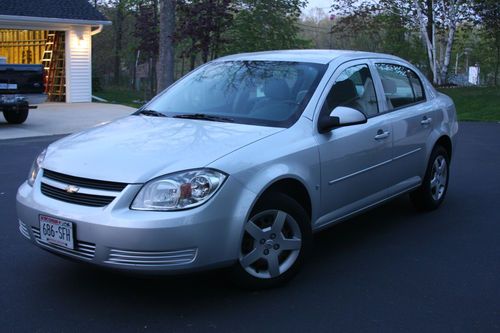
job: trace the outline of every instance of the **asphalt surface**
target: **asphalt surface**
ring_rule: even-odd
[[[64,260],[41,250],[30,244],[19,234],[15,211],[15,195],[17,187],[25,179],[33,157],[56,137],[49,137],[0,141],[0,331],[39,332],[123,332],[127,331],[196,332],[416,332],[500,332],[500,123],[460,123],[459,145],[454,155],[449,191],[444,205],[435,212],[423,214],[415,212],[406,195],[368,213],[316,235],[314,250],[308,263],[297,277],[285,287],[261,292],[249,292],[236,289],[224,278],[224,270],[180,276],[148,278],[120,274]]]

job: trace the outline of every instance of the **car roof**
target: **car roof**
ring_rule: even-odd
[[[310,49],[305,49],[303,50],[281,50],[247,53],[243,53],[222,57],[215,60],[218,61],[287,61],[304,62],[326,64],[338,58],[345,58],[345,60],[361,59],[366,58],[380,58],[397,60],[401,61],[403,59],[392,55],[360,51],[344,50]]]

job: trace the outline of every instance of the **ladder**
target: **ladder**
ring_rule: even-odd
[[[45,92],[48,96],[48,101],[57,101],[61,102],[65,101],[65,51],[64,32],[52,31],[48,31],[44,52],[42,58],[42,64],[44,68],[44,74]]]

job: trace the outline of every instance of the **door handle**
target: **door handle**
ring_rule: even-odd
[[[423,126],[431,124],[432,120],[432,118],[425,116],[424,116],[423,120],[420,122]]]
[[[386,131],[384,131],[380,129],[380,130],[377,131],[377,135],[375,135],[374,139],[377,140],[382,140],[388,138],[390,134],[390,132]]]

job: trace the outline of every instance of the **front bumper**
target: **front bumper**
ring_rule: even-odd
[[[106,207],[89,207],[64,202],[48,197],[40,192],[40,174],[33,187],[25,183],[19,188],[17,195],[17,209],[20,232],[33,243],[46,250],[75,259],[111,268],[135,271],[173,272],[195,270],[211,267],[228,265],[237,260],[244,222],[256,195],[230,177],[216,195],[203,205],[195,208],[182,211],[158,212],[129,210],[129,206],[142,185],[129,185]],[[75,248],[72,250],[45,243],[40,240],[39,215],[46,215],[74,223]]]

